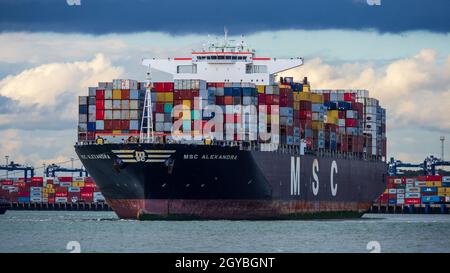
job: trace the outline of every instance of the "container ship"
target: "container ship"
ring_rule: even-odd
[[[222,219],[239,220],[341,218],[355,218],[364,214],[385,189],[387,173],[386,154],[386,113],[377,100],[369,97],[368,90],[312,90],[307,77],[296,83],[292,77],[280,77],[281,73],[303,65],[303,58],[282,59],[256,56],[256,52],[243,42],[235,43],[226,37],[222,41],[206,44],[202,50],[193,52],[190,57],[144,59],[142,63],[148,70],[145,82],[121,79],[105,82],[89,88],[88,96],[79,96],[79,114],[78,141],[75,145],[76,152],[108,203],[121,219],[160,220]],[[164,80],[153,78],[156,70]]]

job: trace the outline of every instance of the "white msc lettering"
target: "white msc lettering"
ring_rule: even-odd
[[[314,159],[312,169],[313,167],[313,175],[312,188],[314,196],[317,196],[319,192],[319,180],[318,176],[319,168],[319,163],[317,159]]]
[[[335,185],[334,182],[334,174],[336,174],[338,173],[338,169],[337,164],[335,160],[333,160],[331,167],[330,180],[331,186],[331,190],[332,196],[336,196],[338,187],[337,182]]]
[[[291,195],[300,195],[300,158],[298,157],[291,157]]]

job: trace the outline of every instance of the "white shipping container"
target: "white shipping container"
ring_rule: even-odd
[[[113,96],[113,92],[112,89],[109,89],[105,90],[104,96],[105,100],[112,100]]]
[[[113,118],[113,111],[111,110],[105,110],[104,113],[104,119],[107,120],[112,120]]]
[[[406,191],[408,193],[420,193],[420,187],[409,187],[411,188],[407,188]]]
[[[442,178],[442,182],[450,182],[450,176],[443,176]]]
[[[404,198],[400,198],[402,199],[397,199],[397,205],[401,205],[405,204],[405,202]]]
[[[30,187],[30,192],[41,192],[42,191],[42,187]]]
[[[105,100],[104,103],[104,109],[107,110],[111,110],[113,107],[113,100]]]
[[[129,107],[129,109],[133,110],[137,110],[138,108],[138,102],[140,101],[136,100],[130,100]]]
[[[136,119],[134,120],[139,119],[138,116],[138,112],[137,110],[134,110],[130,111],[130,119]]]
[[[419,193],[406,193],[405,196],[405,198],[420,198],[421,196],[421,194]]]
[[[121,119],[124,120],[129,120],[130,118],[130,111],[128,110],[121,110]]]
[[[84,182],[85,180],[85,178],[83,177],[73,177],[72,181],[75,182]]]
[[[405,194],[397,194],[397,199],[404,199],[405,198]]]
[[[120,120],[121,118],[121,110],[113,110],[113,119],[116,120]]]
[[[416,187],[425,187],[426,185],[426,181],[416,181],[415,184]]]
[[[55,203],[67,203],[67,197],[55,197]]]
[[[30,197],[30,202],[35,203],[41,203],[42,201],[42,197]]]
[[[80,187],[69,187],[68,190],[68,192],[80,192]]]
[[[72,183],[70,182],[60,182],[60,186],[63,187],[71,187]]]
[[[394,184],[402,184],[402,179],[398,178],[394,179]]]
[[[415,180],[411,178],[407,178],[406,181],[407,184],[412,184],[416,181]]]
[[[397,189],[397,193],[400,194],[404,194],[405,193],[405,189]]]
[[[389,189],[388,192],[390,194],[396,194],[397,193],[397,189]]]

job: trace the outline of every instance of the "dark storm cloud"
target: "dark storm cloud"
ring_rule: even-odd
[[[370,6],[363,0],[230,0],[224,1],[202,0],[81,0],[81,6],[69,6],[65,0],[0,0],[0,31],[29,31],[76,32],[96,34],[137,32],[144,31],[160,31],[174,34],[193,33],[215,33],[222,32],[223,26],[227,26],[234,34],[271,30],[292,29],[344,29],[357,30],[371,28],[383,32],[400,32],[414,30],[425,30],[444,33],[450,32],[450,21],[447,16],[450,11],[450,0],[381,0],[381,6]]]

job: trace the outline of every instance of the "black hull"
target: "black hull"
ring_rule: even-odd
[[[287,153],[248,151],[241,150],[237,147],[228,147],[197,145],[165,144],[116,144],[96,145],[76,145],[76,151],[82,162],[99,187],[109,204],[121,218],[161,219],[285,219],[358,217],[368,210],[373,202],[385,189],[386,164],[381,162],[325,157],[317,157],[310,155],[295,156]],[[295,175],[298,157],[300,166],[299,181]],[[294,189],[294,185],[299,185],[299,191]],[[314,161],[318,166],[313,172]],[[139,160],[147,160],[153,162],[143,162]]]

